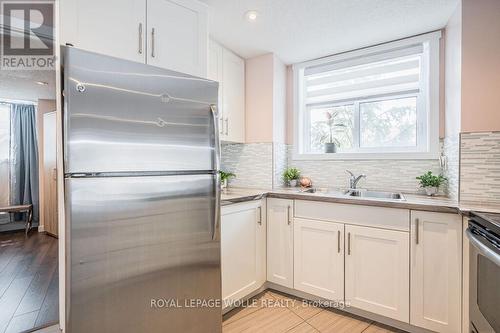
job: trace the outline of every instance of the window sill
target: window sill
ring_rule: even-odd
[[[292,155],[292,160],[439,160],[439,153],[427,152],[417,152],[409,153],[411,152],[391,153],[328,153],[317,154],[313,153],[307,154],[294,152]]]

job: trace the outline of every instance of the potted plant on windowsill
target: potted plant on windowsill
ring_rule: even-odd
[[[287,184],[291,187],[295,187],[297,186],[298,180],[300,177],[300,170],[297,169],[292,167],[285,170],[283,174],[283,178]]]
[[[221,182],[221,188],[223,189],[227,188],[228,184],[228,180],[233,177],[237,177],[236,176],[234,173],[224,171],[220,170],[222,171],[219,171]]]
[[[335,129],[341,127],[345,127],[345,124],[336,121],[336,117],[338,116],[338,111],[331,111],[326,113],[326,119],[327,117],[326,123],[328,127],[328,133],[323,137],[324,145],[325,153],[337,153],[337,147],[341,144],[335,136]]]
[[[437,194],[439,191],[440,186],[447,180],[447,178],[441,175],[436,176],[430,171],[428,171],[428,172],[418,177],[415,178],[420,181],[420,185],[425,191],[428,196],[432,196]]]

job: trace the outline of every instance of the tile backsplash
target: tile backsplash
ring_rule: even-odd
[[[459,195],[459,139],[460,141],[458,132],[456,135],[451,136],[447,136],[443,141],[443,152],[446,157],[446,165],[444,169],[444,175],[448,179],[446,192],[449,197],[458,201]]]
[[[298,160],[293,160],[291,145],[276,143],[261,143],[241,144],[223,143],[222,148],[222,169],[236,173],[236,178],[231,179],[230,184],[237,187],[268,188],[283,186],[282,174],[285,167],[296,167],[300,169],[303,175],[311,177],[314,185],[320,187],[334,187],[343,188],[347,186],[348,177],[345,171],[347,168],[356,174],[366,173],[367,178],[360,181],[359,186],[370,189],[399,191],[413,193],[419,191],[418,182],[415,177],[429,171],[436,173],[440,172],[439,160],[316,160],[312,161]]]
[[[461,134],[460,150],[460,198],[461,202],[474,204],[487,205],[500,205],[500,132],[485,132],[481,133],[465,133]]]
[[[288,165],[299,168],[304,176],[308,176],[312,179],[314,186],[323,187],[327,187],[344,188],[348,186],[348,176],[345,170],[351,170],[355,175],[364,174],[368,176],[359,182],[359,187],[375,190],[398,191],[410,193],[414,193],[419,191],[418,182],[415,178],[425,172],[430,171],[436,173],[440,172],[439,160],[320,160],[293,160],[290,153]]]
[[[236,178],[231,178],[230,183],[232,186],[241,187],[258,188],[269,189],[273,187],[273,143],[259,143],[243,144],[223,143],[221,146],[221,168],[226,171],[230,171],[236,174]]]

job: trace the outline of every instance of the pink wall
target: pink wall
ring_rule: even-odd
[[[500,131],[500,0],[463,0],[462,5],[462,109],[461,132],[496,131]]]
[[[273,69],[274,65],[273,54],[268,54],[254,58],[247,59],[245,64],[246,86],[246,111],[246,143],[264,143],[273,141]]]
[[[462,50],[461,46],[462,36],[462,14],[461,5],[459,4],[449,21],[445,29],[444,36],[445,43],[444,62],[445,71],[444,76],[444,101],[445,117],[443,125],[445,126],[445,137],[459,136],[460,130],[461,106],[461,54]]]

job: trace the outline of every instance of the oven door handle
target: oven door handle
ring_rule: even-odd
[[[490,248],[484,244],[483,240],[481,240],[480,236],[478,236],[474,234],[468,229],[467,228],[466,233],[466,234],[471,244],[477,249],[479,253],[496,264],[498,266],[500,266],[500,255]]]

